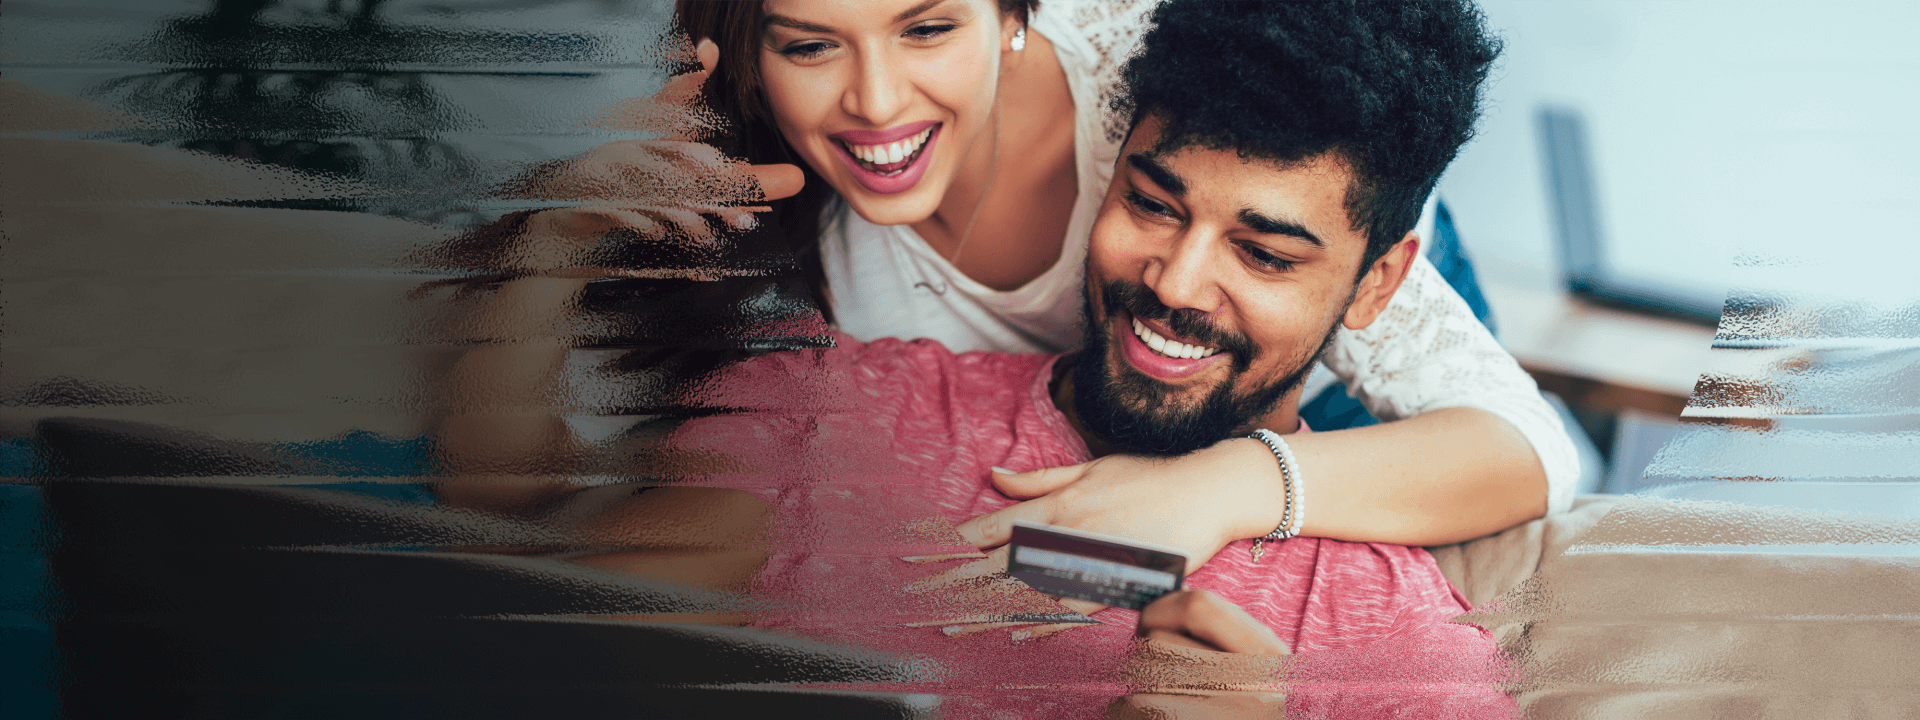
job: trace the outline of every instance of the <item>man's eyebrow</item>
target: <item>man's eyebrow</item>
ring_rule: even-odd
[[[946,1],[947,0],[927,0],[895,16],[893,22],[897,23],[901,22],[928,11]]]
[[[1242,209],[1236,217],[1240,222],[1256,232],[1265,234],[1291,236],[1305,241],[1319,249],[1323,250],[1327,247],[1326,243],[1302,226],[1294,223],[1268,217],[1250,209]]]
[[[1142,153],[1134,153],[1127,156],[1126,161],[1131,167],[1144,174],[1156,184],[1177,198],[1184,198],[1187,188],[1181,178],[1149,155]]]

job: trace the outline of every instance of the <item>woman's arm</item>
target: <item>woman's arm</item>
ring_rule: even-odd
[[[1421,545],[1447,544],[1490,534],[1543,514],[1546,502],[1545,477],[1529,443],[1511,425],[1484,410],[1448,407],[1406,420],[1362,428],[1286,435],[1300,469],[1305,512],[1302,535],[1353,541]],[[1261,441],[1235,438],[1175,459],[1112,455],[1085,464],[995,475],[994,485],[1008,496],[1028,501],[962,523],[958,529],[974,545],[988,549],[1006,543],[1014,520],[1060,525],[1170,545],[1187,551],[1189,571],[1196,570],[1230,541],[1263,536],[1277,527],[1284,510],[1285,484],[1274,455]]]
[[[1540,395],[1533,380],[1475,317],[1470,308],[1425,258],[1418,258],[1389,305],[1370,326],[1359,330],[1341,330],[1321,360],[1377,418],[1390,425],[1444,408],[1475,408],[1503,421],[1522,438],[1537,463],[1545,495],[1545,506],[1525,519],[1569,508],[1579,471],[1578,454],[1557,413]]]
[[[1547,479],[1529,441],[1509,423],[1483,409],[1461,407],[1434,410],[1409,419],[1361,428],[1286,437],[1301,469],[1301,493],[1308,506],[1301,534],[1344,540],[1427,546],[1453,543],[1491,534],[1547,513]],[[1269,451],[1263,458],[1276,466],[1270,482],[1279,482],[1277,464]]]

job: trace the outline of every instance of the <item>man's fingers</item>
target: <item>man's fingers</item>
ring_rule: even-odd
[[[1146,630],[1143,638],[1149,640],[1156,641],[1176,646],[1218,652],[1222,650],[1180,632],[1163,628],[1154,628]]]
[[[1059,602],[1069,609],[1084,615],[1090,616],[1109,607],[1095,602],[1077,599],[1067,598],[1059,598]]]
[[[1278,693],[1227,692],[1199,694],[1156,694],[1142,693],[1125,696],[1108,706],[1104,717],[1111,720],[1264,720],[1285,716],[1287,695]]]
[[[783,199],[795,195],[804,187],[804,174],[798,166],[790,164],[766,164],[749,166],[759,182],[764,201]]]
[[[1087,468],[1091,466],[1091,462],[1076,465],[1048,468],[1022,473],[1003,472],[1000,468],[994,468],[993,485],[1003,494],[1018,499],[1030,499],[1049,494],[1081,478]]]
[[[996,548],[1009,542],[1013,523],[1018,520],[1041,524],[1051,524],[1052,514],[1047,500],[1041,500],[1024,502],[962,522],[956,528],[968,542],[981,549]]]
[[[1166,639],[1168,634],[1185,636],[1201,643],[1204,648],[1223,652],[1253,654],[1289,654],[1289,650],[1272,631],[1234,604],[1206,590],[1187,590],[1169,594],[1148,605],[1141,613],[1140,634],[1145,637]]]

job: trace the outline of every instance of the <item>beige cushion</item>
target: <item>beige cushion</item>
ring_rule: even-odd
[[[1599,522],[1586,530],[1571,547],[1549,548],[1556,555],[1516,588],[1461,619],[1487,628],[1518,663],[1521,681],[1509,689],[1528,718],[1654,718],[1680,720],[1739,718],[1920,717],[1920,586],[1920,518],[1726,502],[1622,496]],[[1466,549],[1466,582],[1474,584],[1475,548]]]
[[[1476,608],[1505,593],[1533,575],[1542,563],[1564,552],[1580,534],[1593,527],[1623,499],[1619,496],[1605,495],[1578,496],[1569,511],[1537,519],[1496,534],[1461,543],[1428,548],[1445,576]]]

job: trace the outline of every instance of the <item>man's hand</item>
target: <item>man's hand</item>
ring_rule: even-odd
[[[1127,673],[1136,681],[1148,685],[1151,691],[1126,695],[1107,707],[1107,718],[1152,718],[1158,720],[1177,718],[1244,718],[1248,720],[1280,717],[1284,712],[1286,695],[1272,691],[1281,667],[1279,657],[1291,654],[1285,644],[1269,629],[1236,606],[1208,590],[1183,590],[1163,596],[1142,610],[1137,634],[1150,642],[1129,660]]]
[[[1009,541],[1013,522],[1019,520],[1089,531],[1179,548],[1188,556],[1187,573],[1195,572],[1231,541],[1263,535],[1277,526],[1284,493],[1283,481],[1271,453],[1257,440],[1229,440],[1178,458],[1150,459],[1120,454],[1083,464],[1021,473],[994,473],[994,486],[1009,497],[1033,499],[963,522],[957,529],[970,542],[983,549],[1000,547]]]
[[[1187,647],[1218,652],[1265,655],[1289,655],[1290,650],[1271,629],[1257,621],[1242,609],[1208,590],[1194,589],[1173,592],[1159,598],[1142,610],[1137,633],[1142,638]]]

